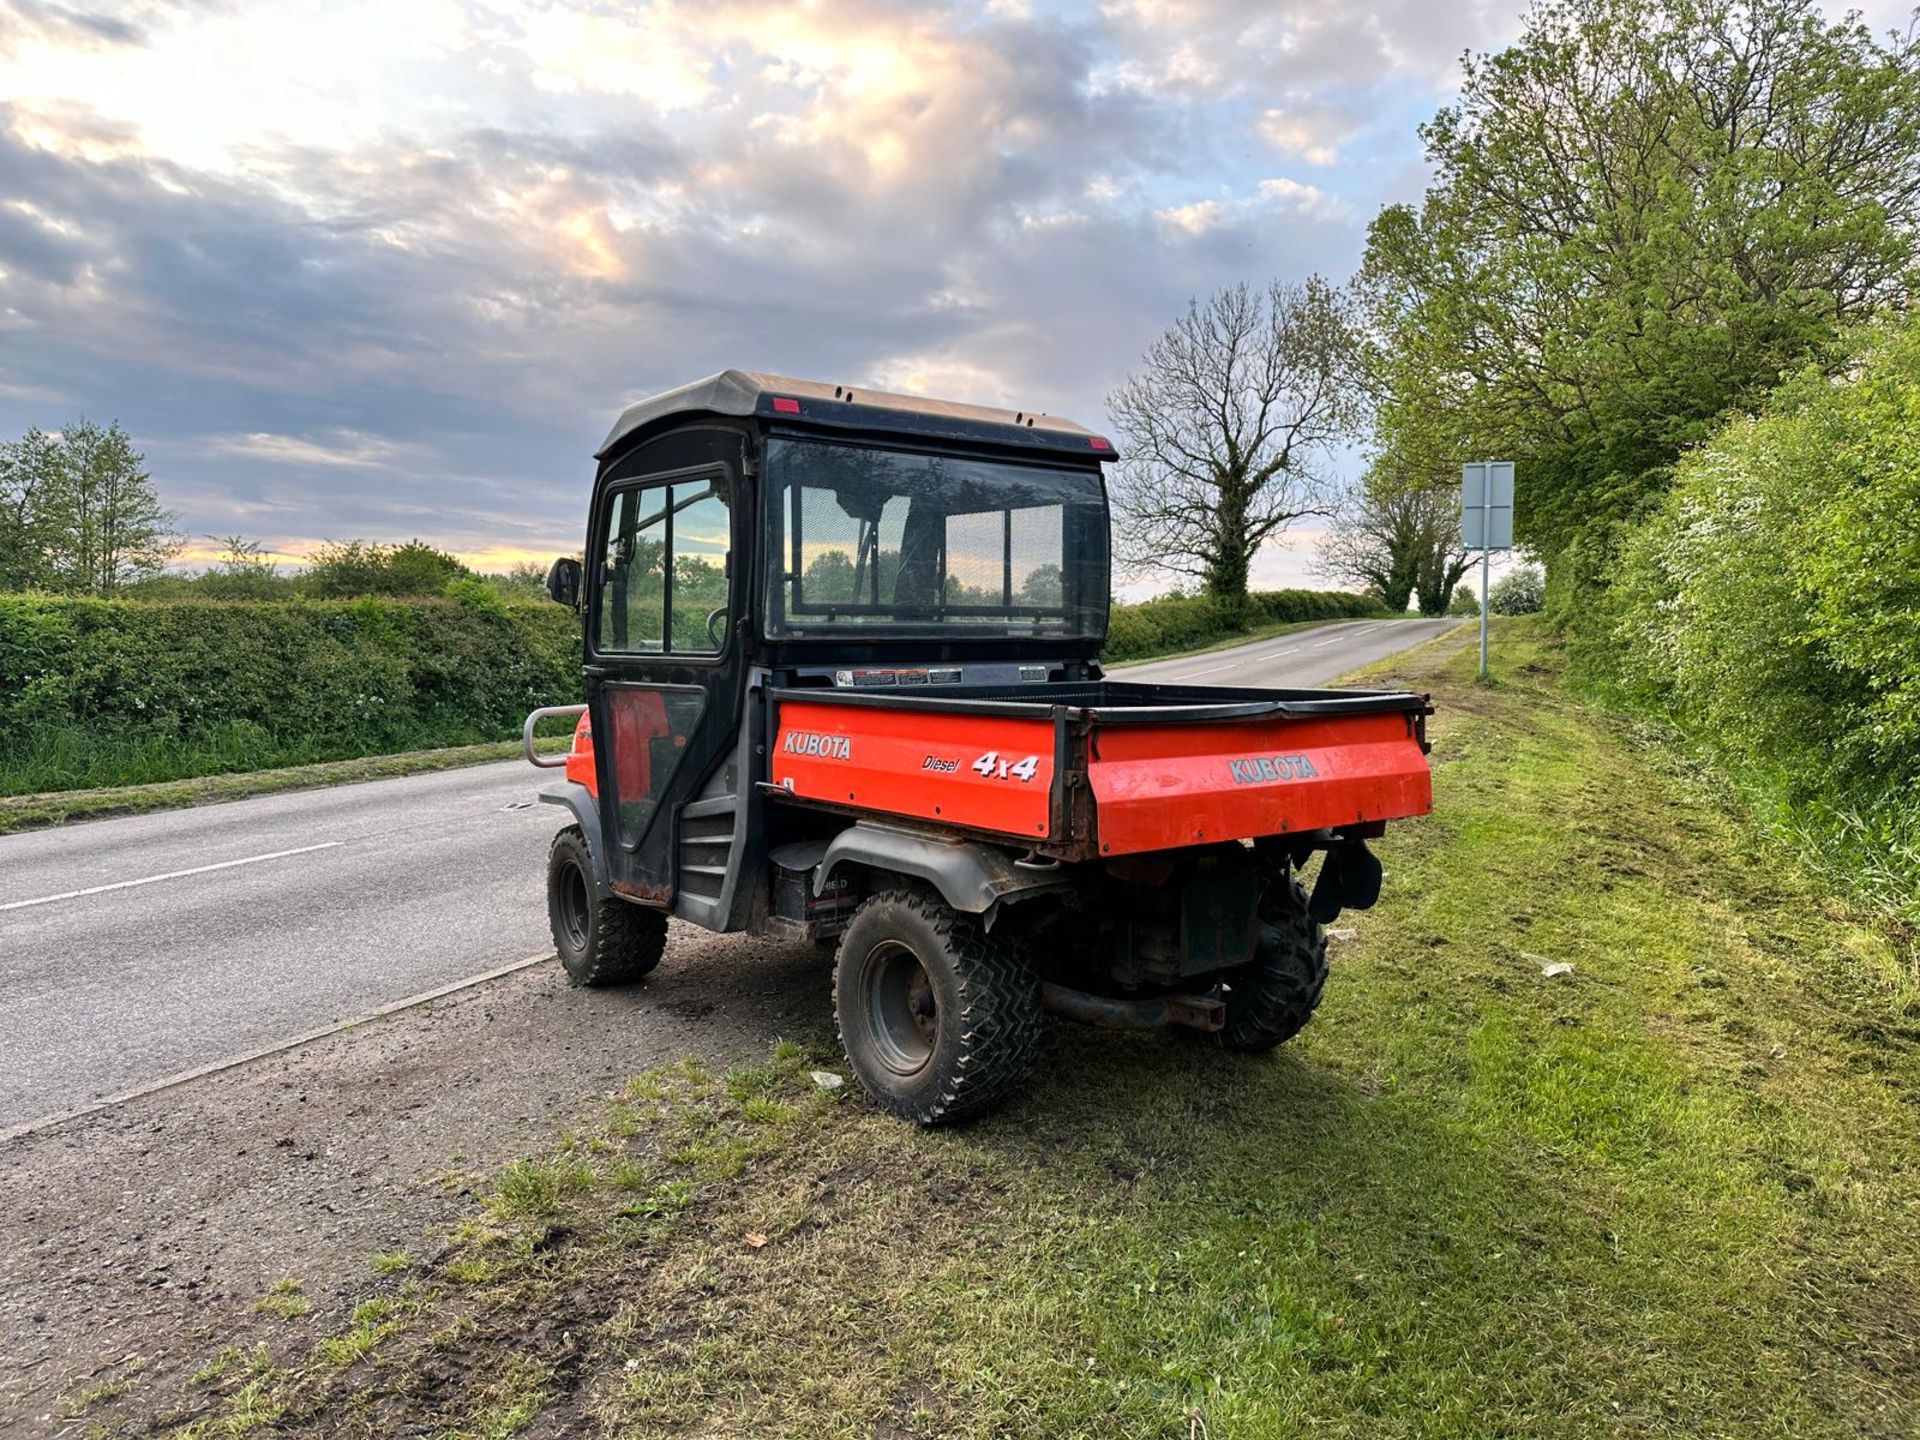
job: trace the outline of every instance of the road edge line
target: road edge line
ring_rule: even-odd
[[[42,1116],[0,1130],[0,1145],[186,1084],[306,1045],[528,968],[554,958],[554,951],[548,950],[451,983],[395,1001],[363,1013],[265,1046],[198,1066],[66,1111]]]

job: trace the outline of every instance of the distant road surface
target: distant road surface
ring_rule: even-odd
[[[0,1131],[291,1038],[548,950],[543,862],[561,812],[532,801],[547,777],[516,761],[0,836]],[[1310,687],[1437,635],[1458,621],[1407,621],[1337,623],[1224,650],[1118,670],[1125,679]]]

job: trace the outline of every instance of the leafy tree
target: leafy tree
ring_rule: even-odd
[[[287,585],[262,543],[237,535],[224,537],[208,537],[224,547],[222,558],[199,576],[195,588],[204,594],[223,599],[266,599],[280,593]]]
[[[1064,572],[1059,564],[1045,563],[1035,567],[1023,580],[1017,599],[1019,604],[1036,607],[1060,606],[1064,597]]]
[[[66,458],[59,439],[35,428],[30,428],[22,438],[0,446],[0,590],[17,591],[54,588],[54,556],[58,543],[57,515],[64,500]]]
[[[1517,537],[1554,561],[1591,577],[1612,553],[1614,527],[1660,494],[1674,459],[1734,409],[1750,408],[1786,369],[1837,360],[1844,325],[1905,297],[1912,270],[1920,185],[1920,36],[1878,39],[1854,17],[1828,25],[1810,0],[1543,0],[1510,50],[1468,60],[1460,99],[1421,129],[1436,177],[1420,205],[1389,207],[1372,224],[1363,278],[1381,398],[1380,443],[1401,463],[1421,469],[1486,452],[1521,461]]]
[[[1386,609],[1403,613],[1416,593],[1422,615],[1445,614],[1455,586],[1471,562],[1460,546],[1457,494],[1437,486],[1402,481],[1376,467],[1336,510],[1333,525],[1322,540],[1316,565],[1318,573],[1377,595]]]
[[[1347,298],[1317,276],[1298,286],[1276,282],[1260,292],[1243,283],[1197,302],[1148,348],[1141,367],[1108,397],[1108,407],[1122,442],[1123,459],[1112,486],[1117,547],[1123,561],[1136,568],[1171,571],[1200,579],[1206,594],[1231,614],[1244,611],[1250,564],[1258,548],[1304,516],[1325,513],[1328,503],[1324,463],[1361,420],[1358,390],[1350,373],[1355,344]]]
[[[307,593],[324,598],[376,595],[439,595],[455,580],[469,578],[473,573],[453,556],[415,539],[398,546],[355,540],[326,543],[312,555],[301,586]]]
[[[83,419],[54,436],[33,428],[20,440],[0,448],[0,585],[14,589],[35,587],[110,597],[138,579],[157,574],[180,548],[173,515],[161,505],[142,457],[117,421],[104,428]]]
[[[511,564],[506,571],[486,573],[481,578],[503,596],[526,598],[537,598],[546,596],[546,578],[548,565],[537,561],[519,561]]]
[[[61,446],[67,455],[65,494],[59,517],[61,533],[55,565],[67,588],[109,597],[130,581],[159,572],[179,550],[183,540],[174,527],[175,518],[160,502],[141,454],[134,449],[129,436],[116,420],[104,429],[84,419],[63,433]]]

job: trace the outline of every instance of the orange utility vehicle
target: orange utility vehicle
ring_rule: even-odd
[[[881,1105],[922,1125],[959,1120],[994,1105],[1019,1083],[1035,1054],[1045,1011],[1114,1026],[1182,1025],[1241,1052],[1269,1050],[1308,1022],[1326,978],[1324,923],[1377,897],[1381,870],[1365,844],[1389,822],[1431,809],[1424,697],[1410,693],[1203,687],[1108,680],[1098,662],[1110,603],[1105,438],[1056,418],[730,371],[630,406],[599,451],[585,556],[553,565],[549,593],[583,613],[586,705],[537,712],[527,723],[528,758],[567,771],[542,797],[573,812],[552,846],[547,881],[554,942],[570,976],[587,986],[636,980],[661,960],[670,914],[712,931],[745,931],[835,944],[834,1007],[851,1069]],[[532,727],[543,715],[580,715],[570,755],[536,757]]]

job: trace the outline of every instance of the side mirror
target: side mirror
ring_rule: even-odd
[[[556,602],[576,611],[580,608],[583,576],[581,561],[572,557],[561,557],[554,561],[546,575],[546,588],[550,598]]]

